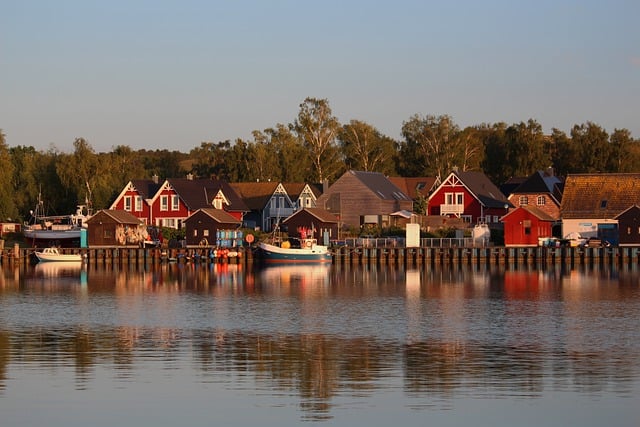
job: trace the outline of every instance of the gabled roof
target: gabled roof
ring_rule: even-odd
[[[148,199],[152,198],[160,188],[161,184],[153,180],[147,179],[136,179],[131,181],[131,183],[136,190],[144,199]]]
[[[140,219],[128,212],[123,210],[108,209],[104,209],[99,211],[90,218],[87,222],[89,224],[95,221],[98,221],[100,216],[104,215],[108,216],[113,219],[115,223],[134,225],[142,225],[143,223]]]
[[[543,171],[536,171],[517,187],[513,192],[514,194],[537,193],[553,193],[557,185],[562,183],[561,179],[554,175],[549,175]]]
[[[239,183],[232,183],[231,186],[242,199],[250,210],[260,210],[265,207],[275,192],[279,184],[278,182],[243,182]]]
[[[408,196],[413,198],[417,197],[418,193],[427,198],[436,185],[437,181],[437,177],[388,177],[389,180]]]
[[[462,182],[466,186],[485,207],[492,208],[502,208],[506,204],[510,206],[512,205],[505,196],[489,179],[484,173],[476,171],[466,171],[462,172],[453,172]]]
[[[561,206],[561,215],[563,219],[598,218],[614,218],[632,205],[640,202],[640,173],[615,173],[613,174],[572,174],[567,176],[565,184]]]
[[[614,219],[618,219],[623,216],[633,211],[640,212],[640,208],[637,204],[633,204],[633,205],[623,211],[617,215]]]
[[[355,171],[351,170],[345,173],[350,173],[353,175],[372,192],[382,199],[387,200],[399,200],[410,201],[413,199],[410,197],[399,188],[388,178],[382,173],[375,172]]]
[[[194,211],[201,208],[211,207],[213,200],[220,190],[223,193],[230,203],[226,209],[230,211],[237,211],[244,212],[249,210],[245,203],[236,192],[226,181],[209,179],[170,178],[166,181],[175,191],[186,205],[189,210]]]
[[[318,208],[304,208],[297,211],[292,215],[287,218],[283,221],[283,224],[302,212],[307,212],[316,218],[321,222],[326,223],[337,223],[339,222],[337,217],[328,211],[324,209]]]
[[[305,183],[282,183],[282,184],[286,191],[292,201],[297,200],[302,193],[308,185]],[[315,193],[313,188],[309,185],[309,189],[317,199],[318,194]]]
[[[557,221],[552,216],[538,208],[534,206],[527,205],[523,205],[511,211],[503,216],[502,219],[503,220],[514,213],[520,209],[524,210],[530,213],[534,216],[543,221],[547,221],[552,222]]]
[[[235,224],[240,225],[242,222],[234,217],[230,214],[224,210],[211,208],[201,208],[192,214],[190,218],[198,212],[201,212],[205,214],[210,217],[217,222],[223,224]],[[186,220],[189,221],[189,219]]]

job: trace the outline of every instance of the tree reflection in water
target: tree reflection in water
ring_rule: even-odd
[[[90,390],[96,385],[95,367],[106,368],[119,380],[131,380],[147,361],[161,362],[168,375],[178,375],[193,368],[200,381],[229,383],[229,387],[276,395],[296,396],[305,419],[329,419],[339,396],[367,397],[399,388],[416,406],[443,405],[460,396],[514,398],[539,398],[551,390],[587,393],[610,391],[627,398],[639,380],[640,364],[639,320],[633,315],[640,306],[637,272],[591,272],[487,271],[461,268],[405,271],[401,268],[370,267],[306,269],[255,270],[232,266],[165,265],[149,270],[131,268],[89,269],[86,284],[51,280],[45,283],[27,273],[5,275],[0,293],[4,308],[0,315],[0,394],[8,389],[7,372],[33,368],[48,376],[64,366],[74,366],[76,390]]]

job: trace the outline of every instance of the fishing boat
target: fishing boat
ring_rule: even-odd
[[[44,248],[42,251],[35,251],[34,253],[37,258],[39,262],[79,262],[83,261],[83,256],[80,254],[63,254],[55,247]]]
[[[31,211],[31,220],[24,224],[23,231],[25,238],[34,242],[43,243],[49,245],[69,246],[70,242],[79,242],[81,236],[82,230],[86,228],[86,222],[90,214],[84,205],[79,205],[75,214],[50,216],[44,215],[44,209],[43,202],[39,195],[37,204],[35,210]]]
[[[258,248],[260,253],[261,259],[265,262],[332,262],[332,257],[327,246],[322,245],[318,245],[315,239],[303,239],[301,242],[301,247],[291,247],[289,241],[284,241],[280,246],[264,242],[258,243]]]

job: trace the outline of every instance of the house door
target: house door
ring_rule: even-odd
[[[618,228],[616,224],[598,224],[597,235],[600,240],[608,242],[615,246],[617,246],[619,242]]]

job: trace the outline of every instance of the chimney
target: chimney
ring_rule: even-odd
[[[188,173],[186,178],[188,179],[186,180],[192,181],[193,179],[193,175],[192,173]]]
[[[152,179],[154,183],[154,184],[158,184],[159,178],[157,174],[154,174],[152,177]]]
[[[328,180],[329,179],[324,179],[322,183],[322,189],[323,193],[325,193],[327,192],[329,187]]]

